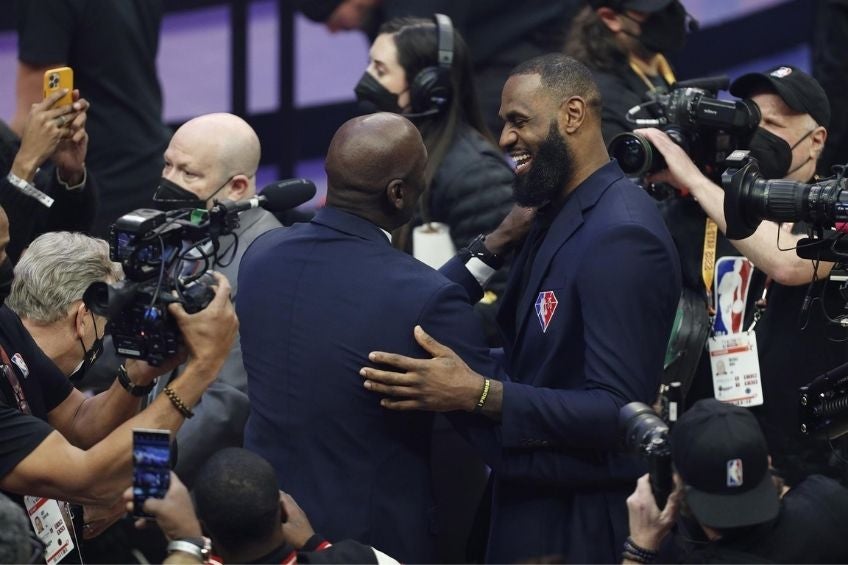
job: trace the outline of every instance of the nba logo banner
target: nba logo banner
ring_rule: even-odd
[[[536,314],[542,328],[543,333],[545,333],[552,319],[557,306],[558,302],[553,291],[544,291],[539,293],[535,305]]]
[[[727,461],[727,487],[738,487],[743,485],[743,465],[741,459],[733,459]]]

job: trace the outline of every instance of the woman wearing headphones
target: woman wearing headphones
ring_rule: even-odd
[[[398,18],[385,23],[370,49],[370,64],[355,90],[357,97],[365,110],[400,113],[414,122],[421,133],[430,157],[425,172],[427,187],[421,198],[418,211],[409,224],[396,232],[393,238],[396,247],[412,252],[411,228],[424,223],[441,222],[449,227],[452,240],[457,249],[464,247],[477,235],[488,233],[496,227],[511,208],[513,172],[484,124],[472,80],[471,62],[465,42],[446,16],[436,15],[435,19]],[[493,292],[500,291],[496,279]]]

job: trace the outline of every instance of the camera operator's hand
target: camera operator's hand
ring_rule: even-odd
[[[214,299],[202,310],[194,314],[188,314],[179,303],[168,304],[169,311],[175,318],[182,334],[189,353],[191,362],[201,364],[210,370],[212,379],[216,375],[229,353],[237,333],[238,323],[230,297],[231,286],[225,277],[218,273],[212,273],[217,282]]]
[[[149,498],[144,503],[144,511],[154,516],[157,524],[168,540],[202,536],[202,530],[196,515],[191,497],[187,489],[174,472],[170,472],[170,485],[165,497],[161,499]],[[132,486],[123,493],[126,511],[132,514],[134,505]],[[135,521],[136,527],[141,528],[146,525],[146,520],[142,518]]]
[[[96,505],[88,504],[83,507],[83,522],[84,520],[83,535],[83,539],[91,539],[99,535],[109,527],[124,516],[125,512],[125,502],[121,499],[117,499],[114,503],[110,504]]]
[[[153,366],[141,360],[135,359],[126,359],[125,366],[129,379],[135,386],[146,386],[150,384],[159,377],[168,374],[187,360],[188,354],[185,350],[181,350],[173,356],[167,359],[158,367]]]
[[[626,503],[628,508],[630,537],[635,544],[645,549],[655,551],[675,523],[682,494],[682,486],[675,477],[675,489],[668,498],[665,508],[660,512],[651,489],[649,474],[645,474],[638,480],[636,490],[627,498]]]
[[[280,491],[280,504],[282,517],[283,521],[282,526],[282,531],[285,541],[296,549],[301,549],[306,543],[315,533],[305,513],[293,498],[287,493]]]
[[[79,111],[76,107],[79,101],[73,105],[60,107],[54,107],[55,103],[68,92],[63,89],[52,94],[40,102],[33,104],[25,123],[21,137],[21,145],[11,168],[12,173],[29,182],[33,180],[36,171],[55,151],[63,139],[72,136],[70,127],[78,116]]]
[[[486,236],[485,245],[487,249],[496,255],[503,255],[511,251],[526,235],[531,225],[536,213],[536,209],[522,207],[515,204],[505,218],[501,222],[496,229]]]
[[[690,193],[697,199],[705,183],[712,184],[703,174],[682,148],[673,141],[666,133],[654,128],[636,129],[634,132],[643,136],[649,140],[663,156],[668,168],[648,177],[647,181],[653,183],[668,183],[685,195]]]

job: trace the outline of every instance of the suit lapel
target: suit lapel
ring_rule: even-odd
[[[520,296],[516,313],[516,335],[521,335],[531,313],[536,311],[534,304],[538,294],[540,284],[549,267],[550,263],[558,249],[570,238],[583,222],[583,216],[577,199],[570,198],[566,203],[549,228],[532,264],[524,267],[531,269],[527,284]]]
[[[525,289],[516,289],[520,296],[516,313],[515,326],[516,336],[521,335],[531,313],[535,314],[535,302],[538,297],[542,280],[549,269],[551,263],[558,250],[567,242],[584,222],[584,213],[595,205],[610,185],[625,176],[614,160],[599,169],[577,187],[568,198],[551,225],[532,264],[523,266],[531,270]],[[515,283],[515,277],[511,282]]]

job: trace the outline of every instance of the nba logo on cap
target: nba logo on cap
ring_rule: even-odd
[[[776,78],[784,78],[792,73],[792,69],[788,67],[784,66],[771,72],[770,75]]]
[[[738,487],[743,485],[743,465],[742,460],[737,458],[727,461],[727,487]]]

